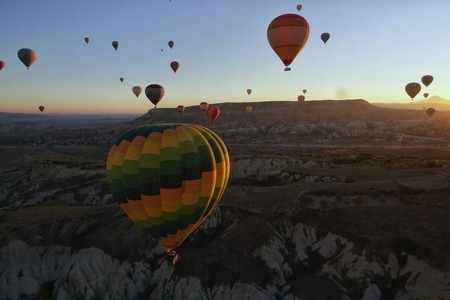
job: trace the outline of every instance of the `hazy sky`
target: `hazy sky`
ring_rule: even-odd
[[[38,112],[38,105],[46,106],[45,113],[144,113],[153,106],[142,93],[137,99],[130,89],[135,85],[146,86],[153,83],[162,84],[167,92],[157,107],[169,107],[198,105],[202,100],[210,103],[282,100],[295,100],[307,88],[306,100],[361,98],[374,102],[411,102],[403,88],[409,81],[419,81],[424,74],[434,75],[434,82],[427,88],[423,87],[415,101],[422,100],[424,91],[450,100],[450,0],[397,0],[393,1],[345,0],[209,0],[0,0],[0,60],[5,61],[6,67],[0,71],[0,112]],[[309,21],[310,33],[308,42],[291,66],[292,71],[285,73],[283,64],[270,47],[267,40],[267,27],[273,18],[285,13],[298,13]],[[33,48],[39,57],[29,70],[16,58],[19,48]],[[332,34],[326,45],[319,39],[323,31]],[[169,65],[174,59],[181,64],[175,75]],[[120,42],[120,48],[115,52],[111,44],[114,39]],[[172,50],[166,45],[170,39],[176,43]],[[296,8],[297,3],[304,6],[299,13]],[[254,91],[250,96],[245,92],[249,87]],[[85,36],[90,38],[90,44],[84,42]]]

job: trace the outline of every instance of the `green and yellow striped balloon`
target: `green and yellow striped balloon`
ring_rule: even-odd
[[[227,184],[230,171],[230,162],[226,146],[217,134],[204,126],[188,124],[167,123],[147,125],[135,128],[123,134],[111,148],[108,155],[107,164],[107,176],[109,185],[115,198],[119,202],[122,209],[131,219],[163,245],[167,252],[181,245],[184,240],[197,229],[217,205],[223,194]]]

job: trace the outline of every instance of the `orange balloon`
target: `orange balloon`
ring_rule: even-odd
[[[175,74],[176,72],[177,71],[179,67],[179,63],[176,61],[172,61],[170,64],[171,69],[174,71]]]
[[[132,91],[136,96],[137,97],[141,94],[142,90],[142,87],[138,86],[133,86]]]
[[[0,61],[0,70],[2,70],[6,65],[4,61]]]
[[[279,16],[272,20],[267,29],[267,37],[270,45],[274,51],[281,60],[285,66],[285,72],[290,70],[289,66],[304,47],[308,39],[310,30],[308,22],[302,16],[295,14],[285,14]]]
[[[218,117],[220,113],[220,109],[219,108],[215,106],[210,106],[212,107],[208,107],[206,111],[207,117],[211,120],[212,124]]]
[[[410,82],[405,86],[405,90],[408,95],[410,96],[411,100],[419,93],[421,89],[421,85],[419,83],[415,82]]]

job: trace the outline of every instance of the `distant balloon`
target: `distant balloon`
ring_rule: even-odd
[[[207,110],[209,106],[207,102],[201,102],[200,105],[201,110],[205,112],[207,111],[205,110]]]
[[[419,93],[421,89],[421,85],[419,83],[415,82],[410,82],[405,86],[405,90],[408,95],[410,96],[411,100],[413,100],[415,96]]]
[[[247,89],[246,91],[249,96],[252,92],[252,89]]]
[[[290,67],[289,66],[304,47],[309,37],[309,24],[304,18],[296,14],[285,14],[279,16],[272,20],[267,29],[267,37],[270,45],[274,51],[281,60],[285,66],[285,71],[289,71]]]
[[[321,34],[321,40],[325,43],[329,40],[330,36],[331,35],[327,32],[325,32]]]
[[[122,77],[120,77],[120,81],[123,82],[124,80],[124,78]]]
[[[84,40],[87,45],[90,41],[90,38],[89,37],[85,37]]]
[[[176,73],[176,71],[177,71],[179,67],[179,63],[176,61],[172,61],[170,64],[170,66],[174,73]]]
[[[45,107],[43,106],[39,106],[38,108],[42,113],[44,111]]]
[[[296,7],[299,12],[302,8],[302,5],[300,4],[299,3]]]
[[[148,85],[145,90],[145,93],[147,97],[155,106],[155,109],[157,105],[164,96],[165,94],[165,88],[158,84],[150,84],[152,85]]]
[[[426,111],[427,115],[431,117],[435,112],[435,109],[431,107],[429,108],[427,108]]]
[[[208,107],[206,111],[207,117],[211,120],[212,124],[218,117],[220,113],[220,109],[219,108],[215,106],[210,106],[212,107]]]
[[[2,70],[6,65],[4,61],[0,61],[0,70]]]
[[[34,62],[36,61],[37,57],[37,55],[35,51],[31,49],[27,48],[23,48],[19,50],[17,54],[21,62],[29,69]]]
[[[246,106],[246,112],[251,113],[253,109],[253,107],[251,106]]]
[[[429,93],[424,93],[423,95],[425,99],[427,99],[429,95]]]
[[[178,112],[181,114],[184,112],[185,108],[183,105],[178,105],[177,108]]]
[[[140,97],[138,96],[140,95],[142,91],[142,87],[138,86],[133,86],[132,91],[136,96],[136,97]]]
[[[172,49],[174,45],[174,40],[173,42],[172,40],[168,42],[168,46]]]
[[[433,77],[432,75],[424,75],[421,79],[422,83],[427,87],[432,83],[434,78]]]
[[[307,89],[303,89],[303,94],[306,94],[307,93]]]
[[[299,95],[297,98],[299,103],[302,104],[305,100],[305,96],[303,95]]]
[[[112,45],[115,50],[116,51],[117,51],[120,45],[118,41],[114,41],[113,40]]]

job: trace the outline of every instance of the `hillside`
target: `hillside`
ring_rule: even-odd
[[[400,109],[410,109],[423,110],[429,107],[433,107],[437,110],[446,111],[450,111],[450,101],[438,96],[432,96],[432,97],[425,99],[417,101],[417,100],[412,101],[403,103],[373,103],[373,105],[381,107]]]

